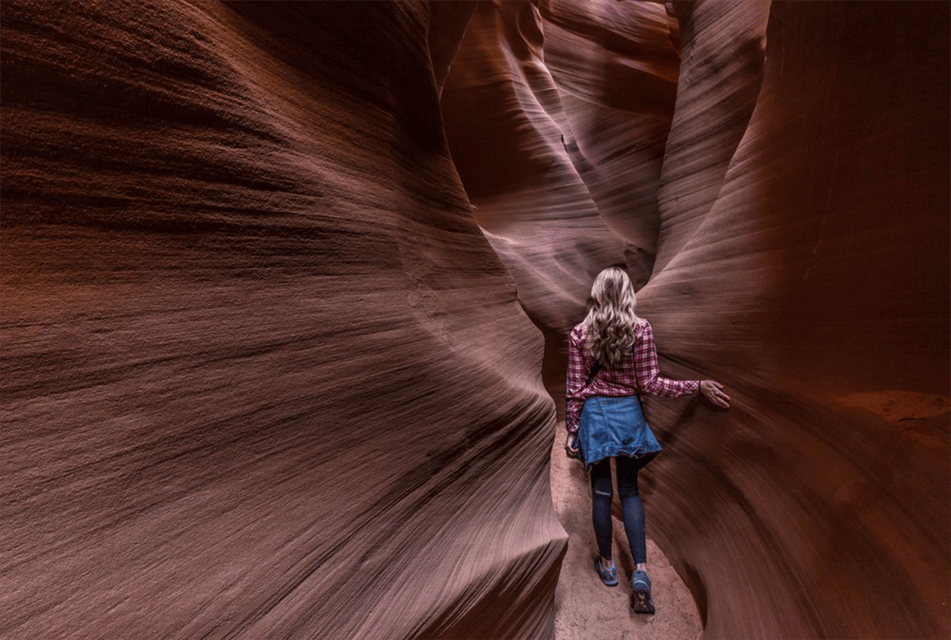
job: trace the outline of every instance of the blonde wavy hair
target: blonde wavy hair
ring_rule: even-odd
[[[635,342],[636,312],[636,296],[630,279],[623,269],[616,267],[609,267],[598,274],[593,283],[591,293],[593,304],[584,320],[586,332],[586,346],[588,353],[600,361],[605,368],[616,368]]]

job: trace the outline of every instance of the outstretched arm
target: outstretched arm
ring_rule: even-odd
[[[635,345],[636,376],[639,390],[643,393],[660,396],[675,397],[697,393],[700,387],[700,380],[676,380],[661,376],[652,328],[649,323],[645,322],[642,334]]]
[[[699,392],[714,405],[725,409],[729,407],[730,398],[723,390],[723,384],[713,380],[693,380],[685,381],[666,378],[660,375],[657,353],[652,329],[649,323],[645,323],[644,331],[636,346],[635,361],[639,389],[643,392],[661,396],[676,397]]]

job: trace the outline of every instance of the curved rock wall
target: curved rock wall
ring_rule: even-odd
[[[659,3],[619,3],[614,0],[580,3],[555,0],[537,3],[496,0],[479,4],[452,66],[441,101],[453,158],[474,208],[473,215],[518,284],[520,301],[546,336],[545,382],[556,399],[563,395],[565,334],[583,313],[593,275],[610,264],[627,264],[639,286],[647,282],[654,262],[659,217],[655,193],[660,179],[664,145],[673,112],[678,67],[677,24]]]
[[[680,68],[679,25],[660,3],[601,0],[581,3],[568,0],[546,0],[539,5],[545,26],[544,58],[551,72],[570,127],[569,135],[581,160],[575,163],[604,221],[624,243],[627,264],[638,289],[650,278],[657,250],[658,226],[658,190],[667,137],[671,127]]]
[[[590,274],[623,258],[623,246],[599,216],[597,206],[575,168],[568,150],[572,143],[563,133],[569,127],[554,81],[544,62],[542,20],[533,2],[481,2],[473,16],[449,74],[441,101],[453,158],[474,208],[473,215],[519,285],[519,298],[539,326],[548,334],[561,333],[585,302]]]
[[[708,637],[946,637],[949,633],[949,242],[949,5],[941,2],[537,2],[382,3],[50,2],[6,0],[0,5],[2,188],[0,300],[4,551],[0,557],[0,634],[4,637],[548,637],[564,535],[551,509],[547,460],[555,412],[538,375],[545,337],[545,383],[559,397],[565,331],[582,316],[591,276],[606,265],[626,262],[640,286],[639,310],[654,323],[667,375],[722,378],[735,399],[728,413],[691,399],[650,401],[646,409],[667,450],[643,478],[650,530],[697,597]]]
[[[665,150],[660,184],[655,196],[660,213],[658,246],[660,251],[655,264],[658,273],[682,249],[715,203],[731,160],[746,130],[759,94],[766,51],[766,30],[770,4],[769,0],[741,3],[702,1],[673,3],[672,9],[681,29],[682,51],[676,105]]]
[[[651,400],[647,410],[668,449],[644,478],[652,533],[692,588],[702,611],[706,637],[945,637],[949,630],[949,425],[948,6],[934,3],[672,3],[548,2],[537,3],[541,36],[521,27],[507,3],[492,4],[493,19],[468,32],[446,85],[491,102],[490,125],[467,113],[464,99],[442,100],[453,156],[473,203],[506,215],[476,218],[487,231],[531,238],[532,249],[500,254],[519,284],[520,299],[548,336],[547,379],[555,397],[563,370],[563,332],[582,317],[587,285],[574,278],[554,278],[549,256],[578,256],[587,276],[616,257],[602,252],[604,232],[591,233],[591,208],[623,245],[629,269],[640,284],[640,310],[654,322],[667,372],[678,377],[714,376],[727,382],[736,402],[726,414],[695,400]],[[559,128],[575,173],[521,172],[558,133]],[[558,102],[542,99],[552,91],[529,93],[532,65],[513,63],[526,45],[550,76]],[[487,67],[476,50],[506,62],[505,73]],[[562,185],[580,181],[588,193],[567,197]],[[893,586],[885,604],[879,586],[885,575]],[[591,252],[577,238],[589,233]]]
[[[438,67],[446,67],[472,8],[441,6],[431,17],[426,3],[11,2],[2,3],[2,439],[0,635],[5,638],[259,638],[542,637],[552,629],[552,596],[566,539],[551,506],[547,461],[555,411],[539,379],[543,340],[520,307],[513,281],[477,228],[444,141],[429,41]]]
[[[702,154],[708,135],[699,127],[676,136],[687,148],[697,139],[695,183],[716,196],[709,208],[691,193],[691,179],[665,161],[666,195],[662,225],[674,244],[640,297],[644,313],[653,318],[672,373],[708,372],[734,388],[735,407],[722,414],[688,403],[653,402],[649,410],[675,452],[656,466],[656,533],[668,555],[676,555],[704,610],[708,637],[945,637],[949,631],[949,371],[948,4],[923,3],[772,3],[769,11],[762,85],[751,116],[745,100],[736,102],[736,121],[750,120],[719,186],[713,178],[723,164],[721,153]],[[735,46],[749,52],[754,40],[695,32],[692,51]],[[698,101],[703,78],[680,87],[686,106]],[[726,83],[706,100],[719,105],[718,96],[749,91]],[[890,586],[886,597],[879,588],[885,575]],[[705,6],[695,5],[694,25]]]

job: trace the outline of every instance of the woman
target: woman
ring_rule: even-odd
[[[604,584],[611,587],[618,584],[617,569],[612,557],[612,529],[611,508],[612,496],[611,459],[615,459],[618,489],[625,530],[636,567],[631,580],[633,596],[632,605],[636,613],[654,613],[650,580],[647,573],[645,521],[637,483],[638,472],[662,450],[644,419],[638,397],[641,393],[674,397],[700,392],[716,406],[728,409],[730,399],[723,391],[723,385],[712,380],[675,380],[661,377],[651,325],[635,315],[635,295],[631,281],[623,269],[612,267],[600,272],[592,286],[593,305],[583,322],[574,327],[569,337],[569,361],[566,389],[567,454],[571,457],[581,457],[590,473],[592,494],[592,516],[600,557],[595,560],[595,569]]]

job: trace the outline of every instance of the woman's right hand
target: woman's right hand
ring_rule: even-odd
[[[567,457],[572,458],[578,458],[580,452],[578,444],[577,434],[569,433],[566,441],[565,448]]]
[[[730,404],[730,398],[723,390],[724,386],[719,382],[712,380],[702,380],[700,383],[700,392],[714,405],[724,409],[729,408]]]

